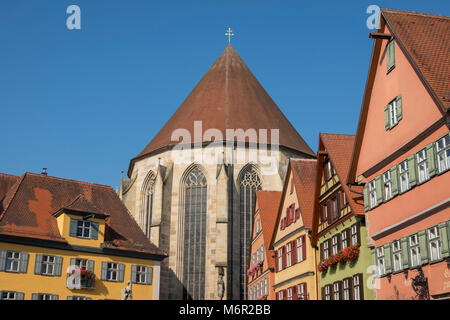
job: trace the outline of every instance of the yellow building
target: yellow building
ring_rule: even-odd
[[[276,223],[270,247],[275,253],[275,273],[273,289],[277,300],[317,300],[317,287],[315,267],[317,263],[315,249],[311,247],[311,241],[310,237],[314,207],[314,196],[317,160],[312,159],[290,159],[287,173],[283,189]]]
[[[67,300],[116,299],[129,298],[143,300],[159,299],[160,263],[167,255],[155,246],[148,240],[111,187],[107,186],[52,177],[42,174],[24,173],[21,178],[0,173],[0,300],[38,300],[53,299]]]

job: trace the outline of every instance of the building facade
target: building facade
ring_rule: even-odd
[[[371,35],[374,40],[371,62],[359,120],[355,145],[348,182],[364,187],[365,209],[374,265],[378,268],[376,299],[450,299],[449,261],[450,177],[449,97],[448,93],[450,76],[448,65],[448,58],[450,35],[450,21],[449,17],[402,11],[382,10],[379,30]]]
[[[274,268],[275,264],[273,252],[269,251],[270,242],[272,238],[280,201],[281,192],[277,191],[264,191],[260,190],[256,192],[255,212],[253,218],[252,237],[250,251],[249,263],[247,271],[248,281],[248,287],[247,291],[249,300],[275,300],[275,293],[273,289],[274,281]]]
[[[220,299],[217,283],[224,273],[225,290],[223,299],[245,299],[247,295],[247,270],[251,236],[251,229],[255,192],[259,190],[281,190],[289,157],[312,158],[314,154],[259,83],[233,48],[228,46],[174,114],[141,153],[131,160],[127,177],[122,179],[120,191],[122,200],[151,241],[170,254],[162,264],[161,277],[161,299]]]
[[[315,179],[318,162],[314,159],[291,159],[283,188],[274,231],[269,249],[275,252],[275,275],[273,288],[277,300],[315,300],[317,296],[316,267],[316,255],[311,243],[311,235],[314,204]]]
[[[2,209],[0,219],[0,300],[81,300],[116,299],[152,300],[159,299],[159,283],[160,263],[167,255],[149,241],[131,217],[117,195],[111,187],[29,173],[25,173],[22,177],[16,177],[14,185],[9,184],[9,190],[0,195]]]
[[[362,187],[356,187],[351,191],[345,182],[348,174],[355,137],[354,135],[330,134],[319,133],[318,163],[316,193],[317,197],[313,228],[313,243],[318,249],[318,263],[317,267],[320,290],[320,296],[322,300],[373,300],[373,290],[368,280],[372,275],[371,266],[371,251],[367,245],[366,228],[363,205]]]

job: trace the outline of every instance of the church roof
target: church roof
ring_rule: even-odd
[[[45,240],[67,244],[67,240],[63,238],[58,228],[55,213],[65,209],[87,213],[103,214],[106,218],[106,223],[103,247],[117,250],[147,254],[164,258],[167,254],[161,250],[149,241],[120,199],[112,187],[108,186],[66,179],[25,172],[9,191],[3,202],[3,209],[0,213],[0,235]]]
[[[177,142],[171,141],[171,135],[177,129],[183,128],[189,131],[194,142],[207,142],[211,140],[194,139],[194,121],[202,121],[202,135],[207,129],[215,128],[221,131],[224,139],[226,138],[226,129],[255,129],[258,133],[258,129],[267,129],[267,144],[271,141],[270,129],[279,129],[279,145],[296,150],[314,157],[314,153],[280,110],[230,44],[229,44],[223,52],[169,120],[139,155],[135,157],[132,161],[165,147],[177,144]]]

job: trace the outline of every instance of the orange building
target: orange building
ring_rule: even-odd
[[[450,137],[449,133],[450,119],[449,105],[450,97],[449,86],[450,18],[442,16],[382,9],[380,19],[380,28],[369,36],[374,39],[371,62],[361,110],[348,180],[350,184],[364,185],[364,195],[367,226],[372,248],[372,260],[380,277],[374,284],[376,289],[376,299],[435,299],[450,298],[449,242],[450,236]]]
[[[273,253],[268,251],[273,232],[278,210],[281,194],[281,192],[275,191],[256,191],[256,200],[253,221],[253,225],[251,245],[250,251],[249,266],[247,273],[248,277],[248,300],[275,300],[275,294],[272,288],[274,283],[274,260]]]

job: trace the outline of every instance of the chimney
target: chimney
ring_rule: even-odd
[[[47,176],[47,168],[43,168],[41,174],[42,175]]]

